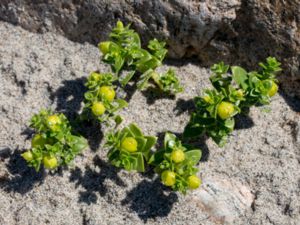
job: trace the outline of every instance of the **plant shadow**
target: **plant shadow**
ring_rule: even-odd
[[[32,138],[35,133],[34,129],[30,128],[31,127],[26,127],[21,133],[21,135],[25,136],[25,140],[28,140]]]
[[[137,89],[135,83],[131,84],[128,84],[124,87],[118,86],[117,91],[116,91],[119,99],[120,98],[121,98],[128,102],[130,102],[130,101],[135,93],[136,93]]]
[[[56,110],[65,114],[70,120],[74,120],[78,113],[81,108],[81,103],[83,102],[84,98],[84,94],[87,90],[88,89],[84,85],[87,79],[84,77],[80,78],[78,78],[74,80],[65,80],[62,82],[62,86],[58,88],[55,92],[51,92],[50,94],[50,98],[53,102],[56,101]]]
[[[103,134],[101,130],[101,126],[99,123],[92,121],[84,121],[80,119],[79,111],[81,110],[82,104],[84,100],[84,94],[87,90],[84,84],[87,80],[86,76],[81,78],[78,78],[74,80],[67,80],[63,81],[62,86],[58,88],[55,92],[51,91],[50,96],[53,102],[56,102],[56,110],[65,114],[68,119],[69,120],[73,130],[75,133],[81,135],[87,139],[91,150],[95,151],[98,149],[103,138]]]
[[[7,192],[16,192],[22,194],[24,194],[32,190],[36,186],[42,184],[45,178],[46,174],[43,169],[37,172],[32,168],[27,166],[26,161],[22,158],[18,149],[14,150],[12,153],[10,149],[2,149],[0,156],[0,160],[4,162],[7,158],[8,160],[6,166],[7,172],[4,177],[1,177],[0,188]]]
[[[206,143],[206,142],[208,138],[206,135],[202,135],[195,139],[191,139],[187,141],[187,144],[194,146],[196,149],[200,149],[202,153],[202,155],[199,163],[202,162],[207,162],[209,160],[210,152],[210,151]]]
[[[299,113],[300,111],[300,99],[297,97],[293,97],[288,95],[283,92],[280,92],[280,95],[283,97],[285,101],[289,106],[292,110]]]
[[[234,128],[238,130],[244,129],[248,129],[254,126],[255,125],[253,119],[247,114],[239,114],[235,116],[235,126]]]
[[[88,204],[88,205],[92,204],[96,204],[98,198],[96,193],[99,193],[102,197],[106,195],[108,191],[108,187],[105,184],[105,180],[108,179],[114,181],[118,185],[122,187],[126,187],[126,186],[122,179],[118,176],[119,169],[109,164],[97,156],[95,156],[93,160],[94,165],[100,169],[100,172],[97,171],[89,166],[86,166],[84,172],[78,167],[71,171],[70,181],[75,183],[76,189],[80,186],[86,190],[80,192],[79,202],[83,202]]]
[[[176,105],[174,109],[173,110],[176,114],[178,116],[186,112],[189,112],[187,113],[191,114],[191,112],[195,110],[195,107],[193,99],[186,100],[184,99],[179,99],[176,101]]]
[[[205,135],[202,135],[197,138],[188,139],[183,136],[183,133],[175,133],[176,136],[182,140],[183,140],[183,143],[189,145],[193,146],[198,149],[200,149],[202,153],[202,158],[201,156],[200,162],[204,162],[208,161],[210,153],[209,149],[206,143],[206,140],[209,138]],[[176,103],[176,105],[174,109],[173,109],[176,114],[176,115],[180,115],[186,112],[188,112],[189,116],[191,113],[191,112],[195,110],[195,107],[193,99],[187,99],[189,100],[182,99],[178,99]],[[160,134],[163,135],[163,134],[164,133]]]
[[[148,219],[154,219],[158,217],[166,217],[171,211],[173,207],[174,203],[178,201],[178,197],[176,193],[168,191],[168,190],[165,186],[161,184],[160,180],[158,178],[153,181],[145,180],[141,182],[127,194],[126,198],[122,200],[121,205],[128,205],[131,210],[137,213],[140,219],[141,219],[146,223]]]
[[[92,151],[97,151],[104,137],[104,135],[101,129],[101,125],[99,122],[95,121],[78,121],[72,126],[76,133],[80,134],[81,135],[85,138],[87,139],[88,143],[89,146]]]
[[[167,58],[164,60],[164,64],[170,66],[178,67],[187,66],[185,65],[191,64],[197,66],[203,67],[203,65],[202,65],[200,60],[196,56],[192,57],[194,56],[186,58],[179,59],[171,58]]]
[[[150,105],[154,104],[156,100],[162,99],[166,99],[175,100],[175,95],[171,95],[163,92],[157,88],[150,86],[148,88],[142,91],[141,92],[146,99],[148,105]]]

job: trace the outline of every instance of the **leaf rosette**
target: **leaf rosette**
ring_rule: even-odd
[[[275,78],[277,72],[281,71],[280,64],[274,57],[268,57],[265,63],[259,63],[261,70],[257,71],[248,72],[241,67],[237,66],[232,66],[226,65],[222,62],[211,67],[213,74],[210,78],[210,80],[214,89],[206,90],[205,91],[203,96],[194,98],[195,109],[191,116],[190,120],[184,131],[184,137],[191,138],[204,134],[206,134],[210,137],[221,147],[225,145],[229,134],[234,130],[235,120],[234,116],[240,113],[248,113],[250,108],[255,105],[265,105],[270,103],[271,97],[275,95],[278,90],[277,80]]]
[[[103,55],[103,61],[111,65],[111,70],[118,75],[118,79],[123,88],[134,76],[138,76],[137,87],[140,91],[146,88],[150,85],[150,80],[162,91],[168,94],[173,95],[183,90],[182,86],[180,85],[179,80],[176,76],[174,70],[169,70],[165,73],[159,74],[155,72],[155,69],[161,65],[167,53],[166,44],[165,42],[161,42],[156,39],[150,40],[147,46],[147,49],[142,49],[141,42],[139,35],[132,29],[130,29],[130,25],[124,26],[122,22],[118,21],[116,26],[110,34],[110,37],[108,41],[100,42],[98,46]],[[121,76],[121,71],[125,71],[126,69],[127,73],[125,76]]]
[[[83,151],[87,146],[87,142],[85,138],[73,134],[69,122],[64,114],[55,114],[49,110],[41,110],[38,114],[34,115],[31,120],[30,126],[36,130],[36,133],[32,140],[32,148],[22,154],[23,158],[27,161],[27,163],[30,167],[34,167],[36,171],[39,171],[42,164],[44,164],[45,168],[52,170],[60,166],[69,165],[73,161],[75,157]]]
[[[164,139],[164,144],[163,148],[153,154],[149,160],[149,164],[155,166],[155,172],[161,176],[162,181],[166,186],[170,186],[173,190],[181,192],[185,194],[188,189],[193,189],[198,187],[191,188],[189,181],[191,177],[198,181],[200,186],[200,179],[195,176],[198,171],[197,164],[201,158],[202,153],[200,149],[196,149],[191,146],[183,145],[179,139],[173,134],[166,132]],[[176,176],[173,178],[173,174]],[[167,177],[169,173],[169,178]]]
[[[130,124],[129,126],[115,132],[113,131],[108,134],[106,138],[106,142],[105,146],[109,148],[108,157],[109,160],[114,166],[126,169],[126,170],[130,171],[134,170],[140,172],[145,172],[145,165],[149,159],[151,152],[151,148],[155,145],[157,138],[153,136],[144,136],[142,132],[138,126],[134,124]],[[128,140],[132,140],[129,143]],[[134,145],[134,149],[132,145]]]

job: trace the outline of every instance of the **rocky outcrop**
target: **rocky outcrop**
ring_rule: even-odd
[[[233,60],[238,57],[242,63],[252,67],[254,65],[259,61],[270,55],[277,57],[282,62],[284,70],[279,78],[282,84],[282,88],[287,94],[300,96],[300,12],[300,0],[290,0],[284,1],[276,0],[272,1],[266,0],[244,0],[233,24],[233,28],[237,35],[235,39],[229,41],[233,47],[231,52],[236,52],[237,57],[233,57]]]
[[[167,40],[169,47],[169,56],[178,58],[187,57],[197,57],[204,65],[208,66],[220,60],[232,63],[239,63],[252,68],[260,61],[270,55],[276,56],[283,64],[286,74],[291,75],[281,80],[299,80],[300,42],[300,2],[296,0],[281,1],[277,0],[272,1],[266,0],[219,0],[185,1],[176,0],[168,1],[156,0],[126,1],[84,0],[68,1],[53,0],[55,1],[42,0],[33,3],[29,0],[19,1],[15,0],[11,1],[3,0],[0,4],[0,19],[19,25],[26,29],[36,32],[44,32],[49,31],[61,34],[74,41],[96,44],[100,41],[106,39],[109,31],[118,19],[131,24],[142,36],[145,41],[153,37]]]
[[[296,0],[279,1],[279,0],[272,1],[266,0],[246,0],[242,4],[236,20],[233,25],[239,37],[237,42],[238,42],[240,55],[244,58],[245,62],[248,58],[251,64],[257,62],[257,58],[263,58],[269,55],[277,56],[289,69],[289,73],[296,75],[299,70],[300,50],[300,2]]]
[[[127,23],[132,23],[133,27],[146,39],[157,37],[168,40],[171,56],[176,57],[182,57],[187,55],[198,54],[203,47],[213,38],[216,31],[220,30],[223,26],[231,23],[236,17],[236,11],[240,4],[239,0],[205,1],[195,2],[174,0],[172,1],[163,1],[159,0],[153,1],[144,0],[140,1],[115,1],[95,0],[85,1],[81,0],[73,1],[64,1],[56,0],[52,1],[44,0],[34,3],[29,0],[23,1],[7,1],[0,4],[0,19],[16,24],[20,25],[24,28],[36,32],[41,32],[50,31],[62,34],[74,41],[82,42],[86,41],[96,44],[101,40],[107,38],[107,34],[119,18]]]

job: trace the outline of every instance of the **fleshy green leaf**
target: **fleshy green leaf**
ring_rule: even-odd
[[[123,119],[120,115],[118,115],[114,118],[116,125],[116,126],[120,125],[122,123]]]
[[[157,138],[153,136],[145,136],[145,137],[147,140],[146,145],[144,147],[144,151],[148,152],[149,151],[150,151],[152,147],[156,144]]]
[[[245,90],[248,88],[248,85],[246,81],[248,80],[247,71],[242,68],[238,66],[232,66],[231,69],[233,78],[235,82],[239,85]]]
[[[136,163],[135,168],[132,169],[139,171],[137,172],[144,172],[145,170],[143,155],[140,153],[134,153],[133,155],[137,156],[136,157],[136,161],[137,159]]]
[[[133,135],[135,137],[143,137],[142,131],[140,129],[136,124],[133,123],[128,126],[128,127],[130,131]]]
[[[130,71],[130,73],[129,71],[123,79],[120,79],[120,82],[123,87],[125,87],[130,80],[131,80],[135,73],[135,71]]]
[[[164,147],[165,149],[172,148],[173,148],[176,143],[176,136],[173,134],[168,132],[165,134],[164,141]]]
[[[154,71],[151,69],[148,70],[144,73],[141,75],[140,79],[137,83],[137,88],[140,90],[144,90],[142,89],[146,88],[146,87],[148,83],[148,81],[151,77],[151,73]]]
[[[145,144],[146,146],[147,139],[141,136],[137,136],[139,137],[135,137],[135,138],[138,143],[138,151],[139,151],[143,152],[144,150]]]
[[[198,150],[190,150],[186,152],[185,151],[185,155],[188,161],[189,161],[193,164],[191,165],[195,165],[200,161],[202,154],[202,152],[201,151],[197,149]]]

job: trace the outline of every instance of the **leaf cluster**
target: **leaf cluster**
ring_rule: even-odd
[[[195,110],[191,115],[188,125],[185,127],[184,136],[190,138],[198,136],[205,133],[215,141],[220,146],[224,146],[226,143],[228,135],[233,131],[235,123],[234,116],[239,113],[243,112],[244,113],[248,112],[250,107],[256,105],[265,105],[270,103],[271,96],[272,96],[277,92],[278,86],[277,87],[276,73],[281,71],[280,64],[274,57],[268,57],[265,63],[259,63],[261,70],[248,72],[240,66],[233,66],[231,67],[221,62],[210,67],[214,74],[209,78],[214,88],[215,89],[205,90],[203,97],[194,97]],[[218,109],[223,111],[228,109],[219,109],[219,107],[222,102],[230,103],[233,107],[233,111],[229,117],[225,119],[220,117],[218,113]]]
[[[34,115],[31,120],[30,127],[34,128],[36,132],[35,136],[33,137],[31,150],[26,151],[31,157],[27,158],[27,159],[23,156],[26,160],[29,166],[34,167],[36,171],[39,171],[45,157],[54,157],[57,162],[57,166],[65,165],[69,165],[78,154],[82,152],[87,146],[87,141],[83,137],[72,134],[70,125],[66,117],[62,114],[54,114],[49,110],[41,110],[40,113]],[[51,123],[50,117],[54,117],[56,120],[56,124]]]
[[[153,154],[149,160],[149,164],[155,166],[155,173],[161,174],[165,171],[173,171],[176,175],[176,179],[175,183],[171,187],[173,190],[181,192],[185,194],[189,187],[188,183],[188,179],[191,175],[195,175],[198,171],[196,165],[201,158],[202,153],[200,149],[195,149],[192,147],[187,145],[183,145],[179,139],[173,134],[166,132],[164,139],[164,144],[163,148]],[[184,160],[180,162],[174,162],[171,156],[172,152],[181,149],[184,153]]]
[[[145,172],[145,163],[149,160],[151,152],[151,148],[155,145],[157,138],[153,136],[144,136],[142,132],[138,126],[134,124],[130,124],[129,126],[115,132],[113,131],[109,133],[106,138],[106,142],[105,146],[109,148],[108,157],[109,161],[115,166],[118,167],[123,168],[129,171],[134,170],[141,172]],[[137,149],[133,152],[127,151],[122,145],[123,141],[129,137],[134,138],[137,143]]]
[[[154,72],[156,68],[162,65],[162,62],[167,53],[167,49],[165,47],[166,43],[158,41],[157,39],[150,40],[147,46],[147,49],[142,49],[141,42],[139,35],[134,30],[130,29],[130,25],[124,26],[122,22],[118,21],[116,26],[110,34],[109,41],[99,43],[99,48],[103,54],[103,61],[111,65],[113,71],[118,74],[123,70],[129,71],[125,77],[118,76],[120,83],[124,86],[130,81],[135,74],[140,75],[137,87],[141,90],[147,87],[150,79],[159,87],[161,91],[171,94],[175,94],[182,91],[183,88],[181,86],[178,79],[175,74],[174,71],[170,70],[163,74],[158,74]]]
[[[94,118],[100,122],[104,122],[109,123],[110,119],[114,119],[118,125],[122,120],[120,116],[115,113],[129,104],[125,100],[118,98],[114,98],[116,86],[112,84],[118,79],[111,73],[104,73],[92,72],[88,78],[85,84],[88,90],[84,95],[85,100],[84,103],[85,103],[82,115],[84,119]],[[104,113],[100,115],[93,114],[91,109],[94,103],[98,102],[102,103],[105,109]],[[113,96],[112,99],[107,99],[107,97],[100,92],[101,87],[105,87],[111,90]]]

